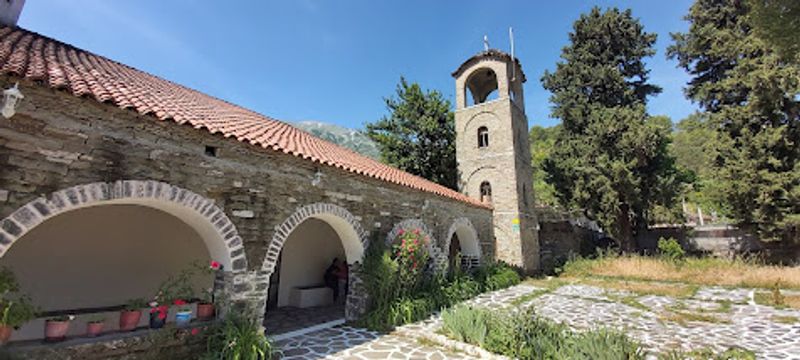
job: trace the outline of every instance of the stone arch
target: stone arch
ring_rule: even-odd
[[[474,106],[486,102],[491,94],[499,90],[498,74],[490,67],[480,67],[472,70],[466,79],[465,86],[465,92],[467,92],[471,95]],[[465,93],[465,104],[469,101]]]
[[[480,258],[481,256],[481,251],[477,232],[470,220],[465,217],[461,217],[455,219],[449,228],[445,238],[445,241],[443,249],[449,249],[454,234],[458,235],[462,247],[465,251],[464,255]]]
[[[489,128],[498,128],[500,120],[494,112],[488,111],[481,111],[476,113],[467,120],[464,124],[461,131],[466,134],[471,129],[476,129],[481,126],[485,126]],[[474,126],[472,122],[476,122]]]
[[[349,211],[337,205],[325,203],[314,203],[298,209],[282,223],[275,228],[275,233],[271,241],[261,269],[268,275],[274,273],[278,258],[285,242],[294,229],[298,227],[305,219],[314,218],[322,220],[332,227],[339,236],[345,251],[347,262],[352,265],[361,261],[368,242],[366,234],[359,222]]]
[[[429,229],[426,224],[419,219],[406,219],[394,225],[392,229],[387,235],[385,242],[386,246],[390,246],[398,236],[401,230],[406,231],[410,229],[419,229],[422,234],[428,236],[430,240],[428,243],[428,248],[429,252],[433,252],[436,246],[434,245],[436,241],[432,233]]]
[[[242,240],[235,226],[220,208],[215,205],[213,201],[188,190],[162,182],[149,180],[121,180],[114,182],[99,182],[75,186],[55,192],[46,197],[37,198],[23,206],[0,222],[0,258],[19,239],[36,226],[50,218],[69,211],[94,206],[113,204],[125,204],[145,206],[160,210],[176,217],[191,226],[203,239],[213,259],[221,264],[226,272],[243,272],[248,268]]]

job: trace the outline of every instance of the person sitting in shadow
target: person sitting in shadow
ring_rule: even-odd
[[[325,286],[331,288],[333,292],[333,302],[336,303],[338,299],[339,295],[339,287],[337,273],[340,267],[338,258],[334,258],[330,266],[326,270],[324,276],[324,280]]]

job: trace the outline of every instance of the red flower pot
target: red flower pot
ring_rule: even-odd
[[[119,327],[121,331],[131,331],[135,329],[138,325],[142,314],[140,310],[134,310],[132,311],[124,310],[120,312]]]
[[[215,308],[214,304],[210,303],[197,303],[197,313],[196,315],[199,320],[212,320],[215,316]]]
[[[93,337],[98,336],[102,331],[104,327],[104,322],[91,322],[87,323],[87,335]]]
[[[5,325],[0,325],[0,345],[3,345],[7,343],[12,333],[13,329],[11,326]]]
[[[70,321],[57,321],[49,320],[45,322],[45,341],[52,342],[61,341],[65,339],[68,328],[69,330]]]

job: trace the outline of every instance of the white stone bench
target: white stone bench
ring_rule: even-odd
[[[292,288],[289,297],[289,305],[294,307],[303,308],[330,305],[333,301],[333,290],[330,288],[323,285],[317,285],[319,286],[296,287]]]

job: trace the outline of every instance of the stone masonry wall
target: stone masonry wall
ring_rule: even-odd
[[[185,189],[213,202],[234,224],[243,243],[247,268],[231,279],[227,290],[263,310],[269,279],[262,266],[277,227],[301,207],[317,203],[332,204],[347,210],[361,226],[369,239],[384,238],[396,223],[412,218],[422,219],[432,232],[438,246],[443,246],[448,229],[456,218],[467,217],[478,231],[482,253],[485,257],[494,258],[492,211],[423,192],[354,174],[274,151],[264,149],[170,121],[159,121],[155,118],[24,82],[19,85],[25,97],[15,116],[8,120],[0,118],[0,219],[4,219],[32,200],[69,187],[100,182],[111,184],[121,180],[154,180]],[[218,157],[205,156],[206,145],[218,148]],[[16,79],[0,78],[0,86],[6,88]],[[315,187],[312,182],[318,170],[323,175]]]

